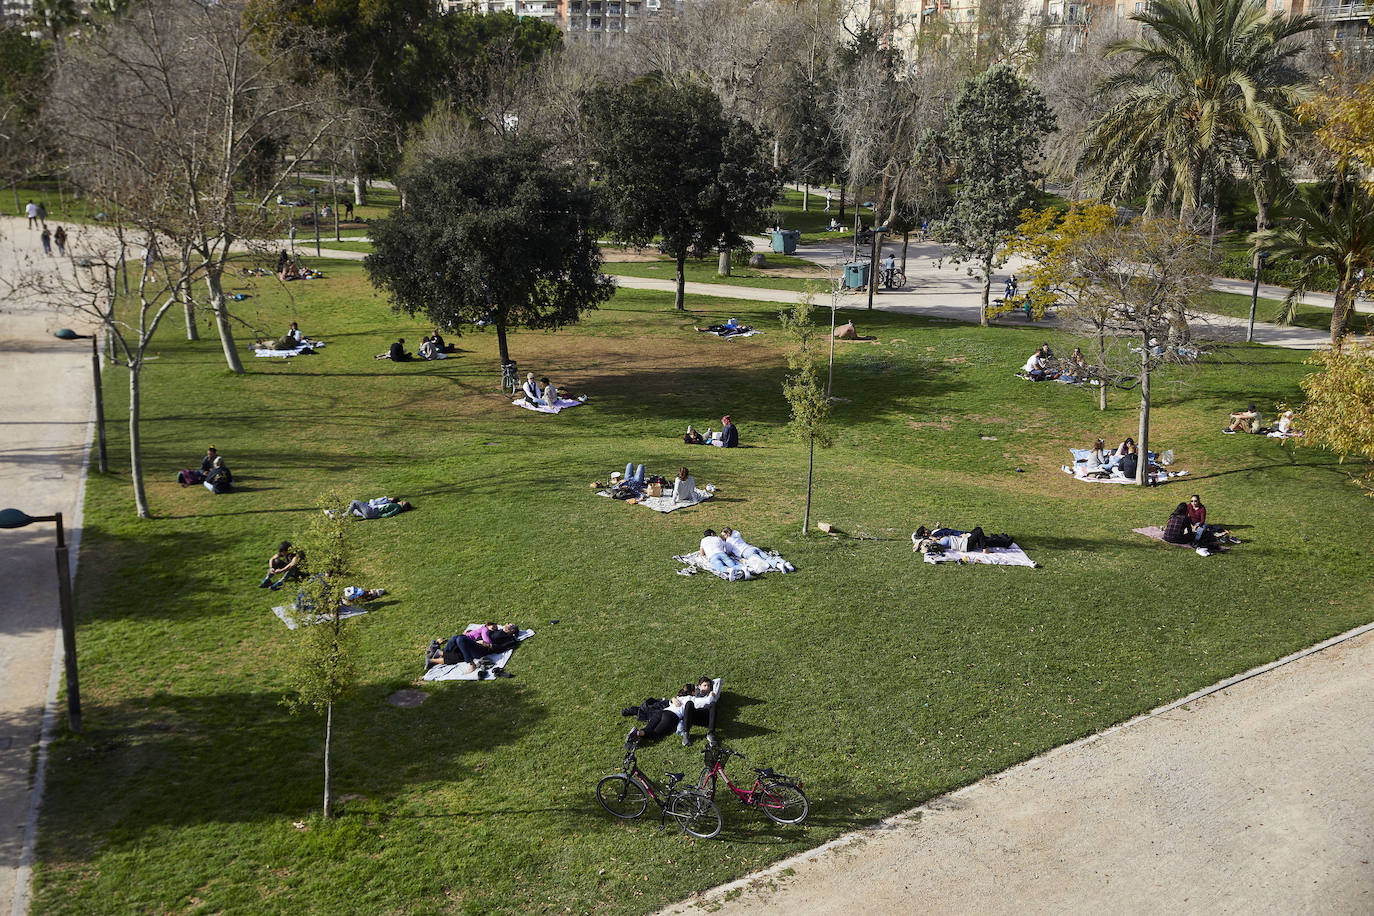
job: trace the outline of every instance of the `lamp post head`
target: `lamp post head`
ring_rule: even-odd
[[[0,528],[9,529],[25,527],[35,521],[35,519],[22,511],[14,508],[6,508],[0,511]]]
[[[91,335],[80,335],[76,333],[71,329],[67,328],[62,328],[54,332],[54,336],[63,340],[68,340],[85,339]]]
[[[312,197],[317,197],[320,190],[316,187],[312,187],[310,190]]]

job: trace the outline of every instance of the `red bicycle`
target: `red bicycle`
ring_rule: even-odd
[[[778,773],[769,767],[753,767],[756,775],[753,786],[746,790],[734,784],[723,766],[730,757],[746,759],[742,753],[721,745],[713,747],[708,745],[704,753],[705,764],[697,785],[713,802],[718,777],[724,777],[726,786],[742,804],[759,809],[769,819],[781,824],[800,824],[809,814],[809,802],[802,788],[801,781]]]

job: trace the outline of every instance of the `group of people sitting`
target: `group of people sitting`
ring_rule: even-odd
[[[432,334],[423,339],[418,352],[419,357],[426,360],[446,359],[448,354],[456,352],[456,347],[445,342],[440,333],[440,329],[436,328]],[[387,350],[374,356],[375,360],[390,360],[400,362],[412,360],[415,356],[405,349],[405,338],[398,338]]]
[[[1114,470],[1121,476],[1130,479],[1135,478],[1139,468],[1139,451],[1132,437],[1127,437],[1116,449],[1108,450],[1102,438],[1096,440],[1092,449],[1088,454],[1087,466],[1082,472],[1082,476],[1110,476]],[[1152,464],[1151,470],[1157,469],[1158,465]]]
[[[753,575],[767,571],[786,573],[793,572],[796,567],[776,554],[769,554],[745,541],[737,530],[724,526],[718,535],[713,529],[706,529],[699,545],[699,553],[709,568],[730,581],[751,579]]]
[[[536,406],[556,407],[561,397],[560,392],[547,376],[541,378],[536,382],[533,372],[527,374],[527,378],[522,387],[523,398],[529,405]]]
[[[285,249],[279,251],[275,272],[281,281],[285,281],[319,278],[323,276],[319,271],[304,267],[298,258],[292,258]]]
[[[923,553],[941,554],[948,550],[962,553],[989,552],[993,549],[1002,549],[1010,547],[1014,544],[1014,538],[1006,534],[987,535],[980,526],[974,527],[971,531],[942,527],[932,529],[919,525],[913,537],[913,550]]]
[[[656,485],[659,489],[658,495],[670,496],[675,503],[693,503],[697,502],[695,481],[686,465],[681,467],[676,477],[670,480],[657,476],[651,477],[647,475],[643,464],[635,465],[633,461],[626,464],[624,473],[615,472],[611,474],[608,488],[613,498],[622,499],[640,498],[651,493],[651,488]]]
[[[628,707],[622,710],[622,716],[637,718],[644,725],[631,728],[626,739],[627,748],[645,740],[657,740],[675,732],[679,735],[683,746],[689,746],[691,726],[705,726],[707,741],[716,744],[715,730],[720,694],[719,682],[704,676],[696,682],[684,684],[673,697],[645,699],[638,707]]]
[[[183,487],[200,483],[215,494],[229,493],[233,488],[233,475],[215,448],[211,446],[207,450],[198,469],[182,469],[177,476],[178,481]]]
[[[1218,550],[1225,548],[1221,545],[1239,543],[1239,539],[1234,537],[1231,532],[1206,523],[1206,509],[1198,494],[1193,494],[1186,503],[1179,503],[1165,524],[1162,537],[1166,542],[1194,547],[1200,555],[1207,556]]]
[[[303,354],[313,354],[315,351],[303,335],[296,321],[292,321],[287,331],[282,337],[269,340],[261,338],[257,338],[254,343],[254,350],[294,351],[298,350]]]
[[[520,627],[512,622],[502,625],[487,623],[472,627],[443,641],[439,639],[432,640],[425,654],[425,671],[437,665],[466,665],[465,674],[478,670],[481,659],[514,648],[519,642]],[[501,667],[494,667],[488,675],[496,677],[514,677]],[[485,679],[489,672],[484,668],[479,672],[479,679]]]
[[[1059,380],[1067,383],[1078,384],[1089,380],[1090,376],[1089,368],[1080,348],[1075,347],[1067,359],[1056,359],[1047,341],[1030,356],[1022,367],[1021,374],[1034,381]]]
[[[717,447],[732,448],[739,446],[739,432],[730,415],[726,415],[721,418],[722,426],[721,431],[713,432],[709,427],[704,435],[696,430],[693,425],[689,425],[683,437],[684,443],[695,445],[706,444]]]
[[[1252,402],[1243,410],[1239,410],[1230,414],[1227,427],[1223,431],[1227,433],[1245,433],[1271,435],[1282,438],[1302,435],[1293,428],[1294,414],[1292,410],[1285,411],[1274,426],[1265,426],[1262,414]]]

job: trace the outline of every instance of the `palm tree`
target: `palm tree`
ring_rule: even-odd
[[[1359,294],[1367,281],[1374,282],[1374,197],[1364,186],[1356,184],[1344,190],[1332,204],[1319,208],[1303,198],[1295,205],[1292,223],[1276,229],[1255,234],[1255,245],[1276,258],[1290,258],[1302,264],[1302,272],[1284,303],[1278,319],[1281,324],[1291,323],[1295,317],[1298,303],[1309,288],[1317,268],[1326,264],[1335,270],[1337,281],[1331,324],[1331,343],[1338,346],[1346,333],[1349,315]]]
[[[1316,26],[1311,16],[1270,16],[1262,0],[1154,0],[1145,12],[1130,17],[1144,26],[1144,35],[1112,43],[1107,56],[1136,55],[1129,69],[1102,82],[1098,89],[1116,102],[1089,127],[1081,165],[1091,171],[1108,196],[1129,197],[1144,191],[1151,211],[1167,202],[1176,203],[1185,219],[1203,203],[1204,183],[1232,169],[1239,157],[1261,163],[1281,157],[1294,131],[1296,106],[1306,92],[1307,81],[1294,62],[1300,46],[1290,39]],[[1268,212],[1262,181],[1253,182],[1261,215]]]

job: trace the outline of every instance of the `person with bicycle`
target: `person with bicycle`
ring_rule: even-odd
[[[884,283],[887,288],[892,288],[895,286],[896,266],[895,254],[889,252],[883,262],[883,275]]]

